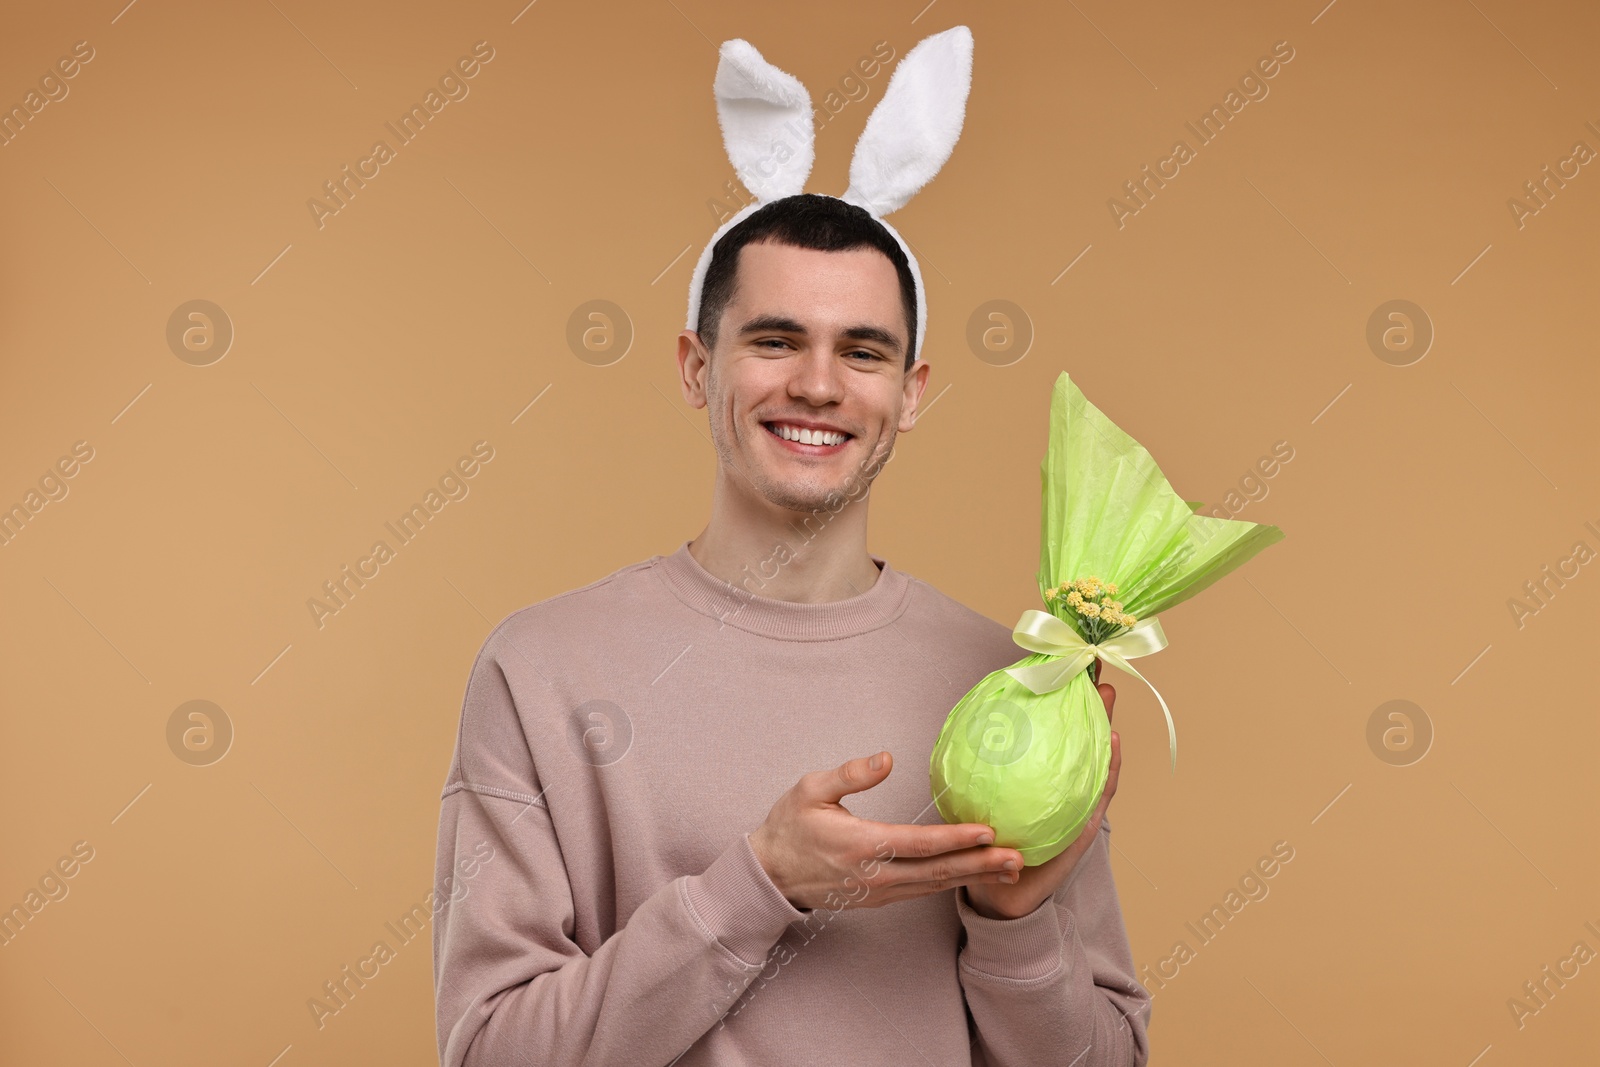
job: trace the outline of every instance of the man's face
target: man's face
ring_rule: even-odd
[[[706,364],[690,365],[701,387],[722,472],[733,486],[779,507],[807,513],[826,507],[830,492],[859,499],[887,459],[898,432],[909,431],[930,368],[921,360],[905,371],[908,333],[897,274],[888,258],[873,248],[826,252],[773,243],[751,243],[740,251],[737,292],[721,316],[716,348]],[[694,332],[684,331],[679,360],[703,351]],[[691,402],[700,407],[698,390],[691,389]]]

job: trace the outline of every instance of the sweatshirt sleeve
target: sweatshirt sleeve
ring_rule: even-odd
[[[501,664],[489,651],[491,636],[469,679],[454,757],[441,800],[435,892],[448,901],[433,925],[437,1036],[442,1067],[485,1067],[500,1064],[666,1067],[717,1023],[766,964],[765,956],[791,923],[804,920],[812,911],[796,909],[770,881],[743,833],[700,874],[678,877],[657,889],[589,956],[572,940],[577,907],[550,813],[561,797],[544,795],[505,672],[516,663]],[[470,879],[461,857],[476,856]]]
[[[958,954],[958,972],[975,1032],[974,1043],[987,1067],[1067,1067],[1141,1067],[1147,1062],[1150,995],[1138,982],[1109,861],[1110,823],[1104,817],[1095,841],[1064,885],[1032,914],[1014,919],[989,919],[970,907],[964,886],[956,890],[956,906],[967,937]]]

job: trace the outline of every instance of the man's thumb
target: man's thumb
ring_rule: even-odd
[[[834,781],[829,791],[829,799],[836,802],[846,795],[873,787],[886,777],[892,765],[892,756],[888,751],[882,751],[869,758],[858,758],[850,760],[839,766],[833,776]]]

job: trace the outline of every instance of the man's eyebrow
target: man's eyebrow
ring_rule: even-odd
[[[767,331],[790,333],[803,336],[809,334],[804,325],[796,320],[780,315],[760,315],[746,321],[738,330],[738,336]],[[902,344],[892,332],[879,326],[867,324],[859,324],[845,328],[841,332],[844,337],[857,341],[875,342],[898,354],[903,350]]]

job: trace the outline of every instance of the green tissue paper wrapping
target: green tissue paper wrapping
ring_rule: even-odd
[[[939,735],[930,760],[931,790],[946,823],[982,823],[995,829],[996,845],[1018,849],[1028,867],[1044,863],[1069,847],[1090,820],[1104,790],[1110,770],[1110,724],[1089,670],[1096,658],[1144,680],[1127,660],[1157,651],[1167,644],[1155,615],[1203,590],[1285,536],[1278,527],[1196,514],[1202,503],[1184,501],[1171,487],[1149,453],[1091,404],[1064,372],[1052,390],[1048,446],[1041,468],[1043,500],[1039,589],[1048,611],[1025,611],[1013,634],[1022,648],[1035,650],[1012,666],[986,675],[954,706]],[[1167,720],[1172,767],[1176,762],[1176,740],[1169,709],[1156,691]],[[1091,619],[1067,601],[1068,593],[1093,606],[1103,613]]]

